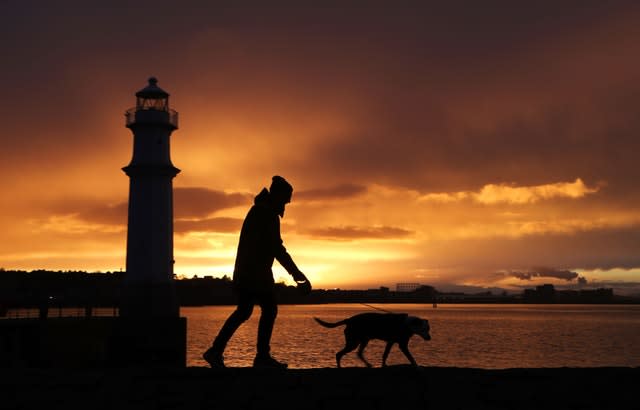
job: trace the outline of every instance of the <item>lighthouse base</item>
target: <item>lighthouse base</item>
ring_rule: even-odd
[[[174,282],[162,283],[136,282],[131,281],[123,284],[120,308],[120,317],[145,319],[159,317],[179,317],[179,304],[175,290]]]
[[[158,318],[84,317],[65,317],[63,318],[46,318],[6,319],[0,321],[0,367],[75,368],[176,367],[186,367],[186,317]]]
[[[112,338],[109,361],[111,365],[118,367],[139,366],[186,367],[186,342],[187,322],[185,317],[165,317],[135,318],[119,317]]]
[[[176,296],[174,281],[161,282],[125,280],[123,284],[120,305],[120,316],[114,329],[111,342],[109,362],[118,367],[127,366],[157,366],[184,367],[186,363],[186,318],[179,317],[179,303]]]

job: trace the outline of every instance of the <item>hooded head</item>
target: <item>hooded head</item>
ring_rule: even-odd
[[[271,199],[272,205],[278,214],[282,217],[284,216],[285,205],[291,201],[293,191],[293,187],[282,177],[277,175],[272,177],[272,182],[269,191]]]

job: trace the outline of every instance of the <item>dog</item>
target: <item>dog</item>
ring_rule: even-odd
[[[425,340],[431,340],[429,324],[428,320],[402,313],[362,313],[334,323],[326,322],[318,318],[313,318],[322,326],[330,328],[346,325],[344,330],[346,346],[336,354],[337,367],[341,368],[341,360],[344,355],[358,348],[357,355],[362,362],[368,367],[373,367],[365,358],[363,354],[368,342],[373,339],[386,341],[386,346],[382,358],[382,367],[386,366],[386,360],[392,346],[396,343],[413,366],[418,366],[408,348],[409,339],[415,334],[419,335]]]

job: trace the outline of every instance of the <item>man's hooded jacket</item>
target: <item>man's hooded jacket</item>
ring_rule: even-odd
[[[280,232],[280,221],[277,208],[273,202],[269,191],[265,188],[255,197],[254,204],[249,211],[242,226],[236,258],[233,279],[235,288],[240,291],[261,292],[272,292],[274,284],[272,269],[274,258],[291,274],[299,272],[299,270],[284,247]]]

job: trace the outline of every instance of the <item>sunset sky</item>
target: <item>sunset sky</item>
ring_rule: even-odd
[[[0,229],[0,268],[111,271],[125,269],[128,178],[121,170],[132,157],[132,134],[124,125],[124,111],[135,105],[135,94],[154,75],[180,115],[180,128],[171,135],[172,162],[183,171],[174,179],[175,274],[231,276],[240,225],[255,196],[277,174],[286,177],[296,189],[281,224],[285,246],[316,288],[369,288],[411,282],[434,285],[438,290],[500,288],[515,292],[548,282],[562,288],[612,287],[618,294],[640,294],[640,1],[316,1],[59,1],[5,0],[0,2],[1,176]],[[289,277],[276,262],[276,280]]]

